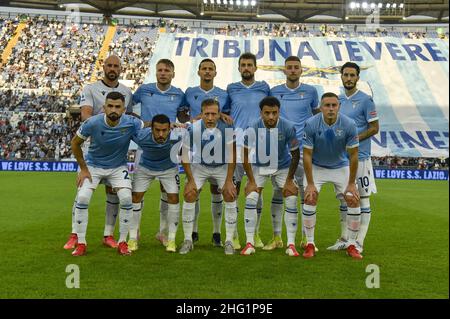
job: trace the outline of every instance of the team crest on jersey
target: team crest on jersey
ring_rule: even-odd
[[[106,91],[103,91],[101,93],[104,97],[106,93]]]
[[[280,133],[279,132],[278,139],[280,141],[284,139],[284,134]]]
[[[170,95],[170,100],[173,101],[174,101],[175,97],[175,95]]]
[[[343,136],[343,130],[341,129],[336,129],[336,136],[340,137]]]
[[[195,95],[194,98],[196,101],[198,99],[198,95]]]
[[[219,98],[220,97],[216,96],[214,97],[214,101],[219,102]]]
[[[352,106],[354,110],[359,104],[359,101],[352,101]]]
[[[304,92],[300,92],[299,95],[300,95],[300,99],[304,99],[304,94],[305,96]]]

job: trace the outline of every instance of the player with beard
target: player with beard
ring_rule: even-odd
[[[260,117],[260,109],[259,104],[261,100],[270,94],[270,86],[264,81],[255,81],[255,73],[257,70],[256,56],[251,53],[243,53],[238,60],[238,69],[241,75],[242,80],[228,85],[227,90],[230,100],[229,107],[221,111],[225,113],[229,113],[233,120],[236,131],[236,140],[238,151],[238,157],[242,152],[238,150],[243,148],[244,136],[243,131],[247,129],[254,120]],[[254,236],[255,242],[255,247],[260,248],[264,247],[259,234],[259,227],[261,218],[262,206],[262,197],[260,195],[257,206],[257,216],[256,231]],[[235,178],[237,193],[239,196],[241,180],[244,174],[244,169],[241,161],[238,160],[235,173]],[[236,227],[236,233],[233,241],[233,245],[236,250],[241,248]]]
[[[119,82],[119,78],[122,71],[121,60],[115,55],[110,55],[104,62],[103,68],[104,74],[102,79],[87,85],[83,88],[80,101],[81,111],[81,118],[82,122],[86,121],[90,117],[104,112],[105,97],[111,92],[120,92],[125,98],[125,106],[127,114],[132,112],[132,91],[127,87]],[[110,185],[105,184],[106,200],[106,213],[103,244],[112,248],[116,248],[117,244],[113,237],[116,220],[119,210],[119,199],[116,194],[112,189]],[[72,209],[72,231],[67,242],[64,246],[64,249],[73,249],[77,246],[78,240],[75,229],[75,208],[77,197],[75,199]],[[89,140],[83,144],[83,153],[86,154],[89,146]]]

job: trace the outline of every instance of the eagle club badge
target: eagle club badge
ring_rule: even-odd
[[[336,129],[336,136],[341,137],[343,134],[343,130],[341,129]]]
[[[357,101],[352,101],[352,106],[354,110],[359,104],[359,102]]]
[[[304,99],[304,92],[301,92],[299,93],[300,99]]]

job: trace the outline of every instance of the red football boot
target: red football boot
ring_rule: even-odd
[[[102,241],[105,246],[112,248],[117,248],[118,246],[117,242],[115,241],[113,236],[104,236],[103,241]]]
[[[309,243],[308,245],[307,243],[305,250],[303,254],[303,257],[307,259],[311,258],[315,256],[315,245],[311,243]]]
[[[77,246],[78,240],[77,234],[72,232],[68,240],[64,246],[64,249],[70,250],[68,249],[73,249]]]
[[[72,252],[72,256],[82,256],[86,255],[87,248],[86,244],[81,244],[81,243],[77,245],[75,250]]]

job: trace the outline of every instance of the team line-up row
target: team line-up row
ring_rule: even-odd
[[[252,255],[258,247],[268,250],[284,247],[281,239],[283,200],[285,205],[284,217],[287,231],[287,255],[299,256],[295,246],[295,235],[297,231],[297,197],[301,197],[303,257],[310,258],[315,255],[314,233],[318,195],[323,184],[330,182],[334,184],[337,197],[340,201],[341,236],[329,250],[346,249],[349,256],[360,259],[371,215],[369,197],[371,193],[376,191],[370,157],[370,137],[378,132],[378,118],[372,98],[357,89],[359,66],[349,62],[340,67],[345,94],[324,93],[319,103],[315,88],[300,82],[301,62],[297,57],[288,57],[285,62],[286,83],[270,89],[266,83],[255,81],[256,59],[253,54],[245,53],[240,57],[238,66],[242,81],[229,85],[226,92],[214,86],[215,64],[211,59],[204,59],[199,66],[200,86],[188,89],[177,103],[173,91],[182,91],[171,86],[174,73],[173,63],[165,58],[156,64],[156,83],[144,84],[134,94],[121,92],[118,80],[121,68],[119,58],[112,56],[105,60],[103,80],[86,86],[81,100],[83,123],[72,142],[72,149],[80,167],[77,196],[73,208],[72,233],[64,248],[74,249],[73,256],[86,254],[87,207],[94,190],[102,180],[106,183],[107,200],[104,245],[118,248],[119,254],[126,255],[137,249],[144,194],[153,178],[161,182],[160,227],[157,237],[171,253],[176,251],[175,237],[180,213],[178,168],[171,154],[175,143],[182,145],[180,155],[186,176],[182,214],[183,229],[185,238],[179,252],[185,254],[191,252],[198,237],[198,194],[204,183],[209,180],[212,194],[212,211],[214,223],[213,242],[215,246],[223,246],[226,254],[233,254],[241,248],[237,234],[237,212],[236,201],[239,196],[242,176],[247,175],[245,212],[246,245],[240,254]],[[274,187],[271,209],[273,238],[266,246],[262,243],[259,234],[262,202],[261,191],[269,177]],[[125,165],[128,146],[132,139],[140,146],[136,158],[137,167],[132,184]],[[180,122],[192,122],[182,140],[172,138],[176,119]],[[250,139],[240,134],[226,134],[227,130],[237,128],[243,130],[254,129],[258,138]],[[220,236],[223,200],[225,208],[226,239],[223,245]],[[242,161],[225,159],[225,154],[236,154],[236,145],[243,148]],[[124,112],[132,113],[130,100],[141,105],[140,119],[134,114],[128,115]],[[117,214],[119,217],[119,244],[114,241],[113,234]],[[88,139],[90,145],[85,158],[80,146]],[[276,154],[270,162],[261,156]]]

